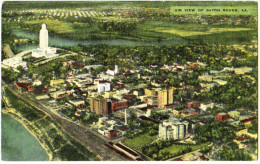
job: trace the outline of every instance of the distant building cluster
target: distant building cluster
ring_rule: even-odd
[[[121,123],[117,121],[112,119],[108,119],[107,117],[100,117],[98,121],[98,122],[93,123],[93,127],[98,129],[98,132],[104,136],[106,136],[110,138],[113,138],[122,136],[126,135],[126,127]]]

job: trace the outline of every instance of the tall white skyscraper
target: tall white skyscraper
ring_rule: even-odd
[[[42,24],[42,29],[40,30],[39,39],[39,48],[46,51],[48,48],[48,31],[46,27],[46,24]]]

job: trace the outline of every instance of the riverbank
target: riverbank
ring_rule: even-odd
[[[43,112],[38,110],[32,106],[28,103],[17,97],[15,91],[10,89],[9,87],[2,87],[3,99],[6,105],[7,106],[5,110],[2,110],[3,113],[11,115],[15,119],[21,123],[27,130],[37,138],[42,147],[46,150],[49,156],[49,160],[54,161],[85,161],[98,160],[96,156],[83,146],[82,144],[75,141],[63,131],[59,125],[55,123],[51,117],[47,114]]]
[[[43,141],[38,138],[36,133],[33,131],[31,131],[29,127],[33,125],[28,125],[30,124],[29,121],[23,118],[19,115],[14,112],[13,108],[8,108],[8,110],[6,109],[2,109],[2,114],[4,114],[8,115],[13,119],[17,121],[19,123],[34,137],[45,151],[49,159],[50,162],[53,158],[53,154],[52,154],[50,149]],[[25,123],[26,122],[28,123]]]

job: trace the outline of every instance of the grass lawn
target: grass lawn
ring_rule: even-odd
[[[202,143],[204,144],[200,144],[194,145],[190,144],[184,145],[186,144],[174,144],[169,147],[162,149],[163,150],[169,151],[170,154],[174,154],[177,153],[182,149],[188,146],[190,146],[192,149],[192,151],[197,150],[204,146],[208,144],[209,143]]]
[[[143,134],[139,136],[132,139],[126,139],[122,141],[125,145],[131,148],[136,149],[141,147],[147,144],[149,144],[155,140],[156,140],[157,136],[158,135],[152,136],[151,137],[148,133],[144,133],[146,134]]]
[[[66,22],[64,21],[60,21],[56,19],[43,19],[39,20],[34,20],[26,21],[23,23],[30,25],[39,25],[44,22],[47,26],[48,30],[55,31],[57,33],[69,33],[74,32],[73,23]]]
[[[72,22],[63,21],[55,19],[42,19],[38,20],[32,20],[21,22],[26,25],[35,26],[36,28],[40,28],[40,24],[44,23],[43,22],[47,25],[47,30],[48,28],[49,32],[57,34],[57,35],[73,37],[75,39],[85,39],[90,37],[93,33],[97,33],[99,32],[96,24],[89,25],[91,24],[87,23],[78,22],[70,23]]]
[[[204,32],[205,31],[189,31],[185,30],[171,29],[154,29],[156,30],[154,31],[167,33],[179,35],[183,37],[191,36],[196,35],[206,35],[216,33],[229,32],[244,31],[248,31],[253,29],[247,28],[212,28],[210,29],[209,30]]]
[[[223,26],[225,27],[198,24],[180,24],[168,22],[158,21],[147,21],[137,26],[143,31],[149,31],[154,33],[158,33],[162,35],[162,37],[166,36],[167,38],[172,37],[178,35],[182,37],[186,37],[200,35],[205,35],[217,33],[229,32],[248,31],[253,30],[250,28],[246,28],[227,26],[229,25]],[[155,35],[157,34],[152,34]]]
[[[194,40],[192,39],[199,40],[203,40],[209,43],[222,43],[226,42],[228,44],[232,44],[250,41],[249,38],[253,38],[250,36],[257,36],[256,32],[257,32],[256,28],[237,27],[230,25],[225,25],[221,26],[213,25],[191,24],[181,24],[169,22],[159,21],[144,21],[138,24],[136,33],[131,33],[131,36],[148,40],[168,39],[185,38],[183,39]]]

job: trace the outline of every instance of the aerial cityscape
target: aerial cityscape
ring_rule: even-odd
[[[3,161],[258,161],[258,31],[257,2],[252,1],[200,2],[169,1],[163,2],[157,1],[153,2],[87,1],[82,2],[42,1],[7,1],[2,4],[1,85],[2,102],[1,109],[1,156]]]

